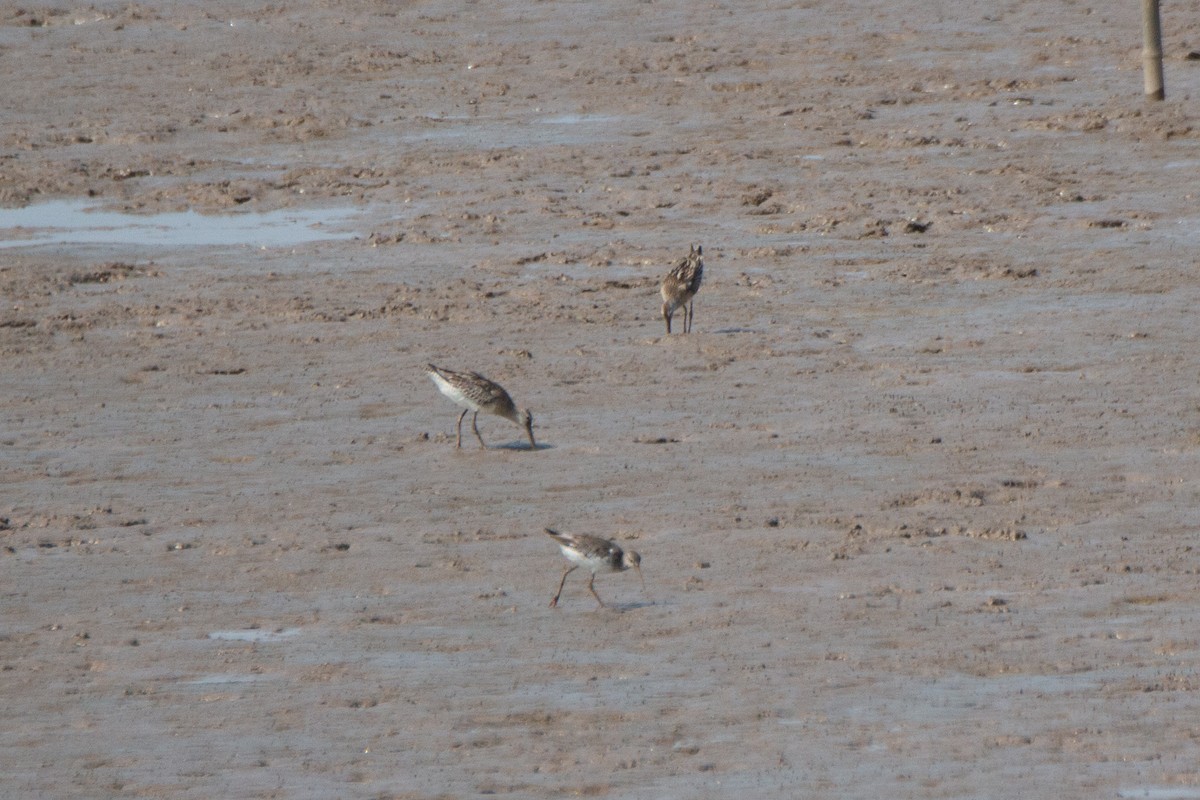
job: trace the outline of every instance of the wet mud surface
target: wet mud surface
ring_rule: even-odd
[[[1200,612],[1195,601],[1200,460],[1196,166],[1196,21],[1165,9],[1168,102],[1142,101],[1137,8],[1007,3],[458,3],[24,3],[0,12],[0,204],[0,538],[1,795],[56,798],[857,797],[1200,797]],[[488,449],[453,447],[457,410],[423,374],[427,362],[483,372],[534,411],[537,451],[509,421],[480,417]],[[602,534],[640,552],[646,591],[631,573],[598,575],[601,611],[574,573],[556,610],[547,607],[565,563],[543,527]],[[171,243],[128,222],[193,211],[211,221],[302,211],[304,237]],[[698,242],[707,266],[691,335],[664,335],[657,281]],[[84,203],[114,216],[111,242],[6,215],[50,202]]]

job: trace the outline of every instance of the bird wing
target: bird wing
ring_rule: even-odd
[[[618,557],[624,552],[616,544],[600,537],[587,534],[563,533],[548,528],[544,531],[553,538],[561,546],[569,547],[585,555],[592,556],[602,556],[610,559],[615,553]]]
[[[483,406],[495,403],[506,405],[512,405],[512,401],[506,390],[500,385],[476,372],[471,372],[471,389]]]

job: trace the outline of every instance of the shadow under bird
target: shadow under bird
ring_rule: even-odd
[[[703,276],[702,246],[693,245],[688,256],[677,264],[661,282],[660,293],[663,301],[662,308],[662,316],[665,321],[667,334],[671,334],[671,324],[674,310],[682,308],[684,315],[683,334],[691,331],[694,314],[694,305],[693,298],[700,288]]]
[[[636,552],[624,550],[612,541],[588,534],[561,533],[552,529],[546,528],[545,533],[553,538],[571,564],[564,572],[557,592],[548,605],[553,608],[557,606],[567,577],[570,573],[581,566],[588,568],[591,573],[587,587],[602,608],[606,606],[594,589],[594,581],[597,571],[621,572],[631,568],[637,569],[644,590],[644,580],[640,571],[640,557]]]
[[[459,372],[428,364],[426,372],[443,394],[465,409],[458,419],[456,447],[461,448],[462,422],[468,412],[473,412],[472,428],[482,448],[487,448],[477,428],[477,416],[480,411],[508,419],[525,429],[532,450],[537,448],[532,428],[533,420],[531,412],[526,409],[518,409],[504,388],[476,372]]]

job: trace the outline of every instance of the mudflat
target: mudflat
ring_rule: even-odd
[[[1200,489],[1197,80],[1200,21],[1165,8],[1167,102],[1142,100],[1138,4],[849,1],[845,3],[524,2],[34,3],[0,9],[0,611],[0,796],[31,798],[607,798],[1200,798],[1200,610],[1196,598]],[[456,408],[423,374],[426,362],[488,375],[533,412],[537,450],[511,421],[489,416],[455,449]],[[599,609],[577,570],[556,609],[547,607],[566,564],[543,527],[602,536],[641,553],[645,591],[632,572],[598,574]],[[657,286],[694,244],[703,246],[705,270],[692,333],[665,335]]]

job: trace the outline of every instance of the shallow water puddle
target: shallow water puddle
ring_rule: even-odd
[[[206,215],[191,211],[143,215],[97,210],[85,200],[58,200],[17,209],[0,209],[0,248],[29,247],[64,244],[105,244],[142,245],[283,247],[317,241],[353,238],[357,233],[331,229],[334,224],[343,222],[356,212],[350,208],[316,209],[284,209],[266,212],[240,212],[229,214]]]
[[[242,674],[216,674],[214,675],[209,675],[186,682],[185,685],[203,686],[218,685],[252,683],[258,683],[268,679],[262,675]]]
[[[278,641],[298,635],[300,632],[300,628],[286,628],[288,629],[270,630],[255,629],[215,631],[208,634],[208,638],[217,640],[255,642],[271,642]]]
[[[465,146],[485,148],[526,148],[553,145],[574,145],[613,141],[651,127],[634,117],[580,114],[563,114],[552,116],[510,117],[484,117],[476,115],[447,115],[425,116],[425,121],[435,124],[431,127],[421,127],[401,134],[402,141],[452,141]],[[394,145],[390,133],[381,140],[388,146]]]

